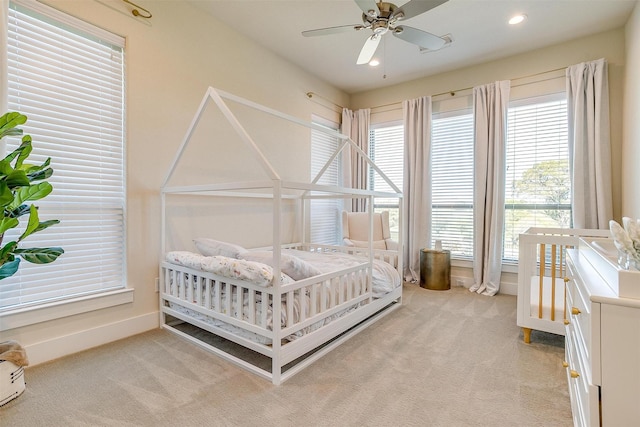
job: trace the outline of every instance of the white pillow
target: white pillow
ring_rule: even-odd
[[[319,269],[305,261],[295,256],[287,254],[281,254],[281,271],[292,278],[292,279],[297,281],[318,275],[323,273]],[[273,253],[270,251],[246,251],[239,256],[240,259],[262,263],[271,266],[273,262]]]
[[[212,256],[203,258],[202,265],[202,270],[207,271],[225,277],[246,281],[261,286],[267,286],[271,285],[273,274],[273,270],[271,266],[262,263],[220,256]],[[293,280],[282,273],[281,278],[281,284],[291,283]]]
[[[202,255],[209,256],[223,256],[233,258],[239,258],[239,254],[246,252],[247,250],[241,246],[208,238],[198,238],[193,240],[197,249]]]
[[[166,254],[166,261],[198,270],[201,270],[202,262],[205,257],[202,255],[196,253],[185,251],[171,251]]]

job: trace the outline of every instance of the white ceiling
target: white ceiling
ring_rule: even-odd
[[[450,34],[454,42],[441,50],[421,53],[418,47],[388,34],[384,35],[376,53],[382,63],[377,67],[356,64],[357,57],[366,38],[371,34],[371,30],[354,31],[317,37],[302,37],[301,31],[321,28],[362,23],[362,12],[353,0],[191,0],[196,7],[201,8],[244,35],[307,71],[349,93],[353,93],[373,89],[500,58],[623,26],[634,7],[636,0],[451,0],[419,16],[403,21],[403,25],[414,27],[441,36]],[[522,24],[512,27],[506,23],[515,13],[524,13],[529,18]],[[397,0],[396,5],[401,6],[409,0]]]

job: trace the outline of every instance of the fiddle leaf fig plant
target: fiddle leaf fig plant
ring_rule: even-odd
[[[17,112],[9,112],[0,117],[0,140],[6,136],[22,136],[22,142],[20,146],[0,161],[0,207],[2,211],[0,218],[0,280],[14,275],[18,270],[21,258],[26,261],[37,264],[51,263],[65,252],[61,247],[38,248],[22,248],[22,241],[31,235],[59,223],[58,220],[39,221],[38,208],[30,202],[42,199],[52,192],[52,185],[46,181],[53,174],[53,170],[50,166],[50,158],[40,165],[25,163],[32,151],[32,139],[30,135],[23,135],[23,130],[18,127],[27,121],[27,117]],[[4,243],[4,238],[7,231],[21,226],[25,228],[16,240]],[[27,221],[19,221],[24,215]]]

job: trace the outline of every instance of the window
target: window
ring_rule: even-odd
[[[33,137],[32,162],[42,162],[50,156],[54,174],[49,180],[55,189],[48,197],[37,202],[41,220],[59,219],[61,223],[27,238],[29,246],[61,246],[66,252],[52,264],[36,265],[23,262],[15,275],[2,281],[0,289],[0,312],[124,288],[125,243],[124,220],[125,207],[123,146],[124,140],[124,39],[118,37],[36,2],[15,1],[10,4],[8,34],[8,106],[10,111],[18,111],[27,116],[29,121],[22,128]],[[18,146],[19,138],[6,139],[8,153]],[[5,242],[17,236],[6,235]]]
[[[404,126],[400,124],[388,124],[370,128],[369,139],[369,155],[371,159],[390,180],[402,191],[403,187]],[[374,212],[379,212],[385,210],[389,210],[389,217],[391,238],[397,241],[399,236],[399,198],[376,198],[374,202]],[[369,185],[371,190],[386,192],[395,192],[383,178],[369,167]]]
[[[519,251],[518,242],[519,235],[531,227],[571,227],[571,206],[570,202],[571,186],[569,172],[567,113],[566,93],[561,93],[510,102],[508,117],[507,154],[507,167],[505,205],[505,225],[503,259],[508,260],[517,260]]]
[[[451,251],[452,256],[459,258],[471,258],[473,254],[473,207],[474,185],[474,139],[473,116],[472,110],[466,109],[443,113],[433,114],[432,130],[432,247],[435,247],[435,240],[442,240],[444,248]]]
[[[341,241],[340,217],[343,207],[343,199],[311,199],[310,210],[310,238],[312,243],[335,245]],[[315,179],[318,173],[338,148],[338,138],[317,130],[311,130],[311,180]],[[338,161],[334,161],[321,177],[317,184],[338,186],[340,182],[340,165]],[[337,131],[337,125],[317,117],[313,117],[312,121],[317,124]]]

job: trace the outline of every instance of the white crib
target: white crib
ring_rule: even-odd
[[[531,331],[535,330],[564,335],[564,323],[567,316],[567,308],[565,304],[566,260],[566,249],[577,246],[580,237],[610,237],[610,230],[571,229],[549,228],[530,228],[524,233],[519,235],[519,257],[517,311],[517,323],[523,330],[523,338],[525,343],[530,343]]]

